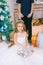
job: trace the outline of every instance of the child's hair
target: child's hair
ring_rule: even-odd
[[[23,26],[23,31],[26,31],[26,28],[23,20],[18,20],[15,24],[15,28],[14,32],[18,32],[17,26],[18,24],[22,24]]]

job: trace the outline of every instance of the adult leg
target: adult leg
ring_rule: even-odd
[[[26,27],[26,30],[28,30],[28,21],[27,17],[23,17],[22,20],[23,20]]]
[[[32,17],[28,18],[27,17],[23,17],[22,19],[24,22],[26,26],[27,31],[28,29],[28,33],[29,35],[28,40],[31,41],[32,31]]]
[[[31,17],[29,18],[28,19],[28,25],[29,35],[28,39],[30,40],[31,43],[32,31],[32,17]]]

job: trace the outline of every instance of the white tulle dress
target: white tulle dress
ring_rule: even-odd
[[[34,53],[30,54],[31,52],[28,54],[28,56],[27,57],[23,57],[17,53],[19,49],[20,51],[21,47],[14,45],[12,47],[8,48],[8,46],[9,44],[6,43],[6,42],[2,42],[0,43],[0,65],[43,65],[43,50],[38,48],[34,48]],[[21,44],[26,45],[26,43],[25,43],[25,35],[21,37],[18,37],[17,40],[18,42],[20,42]],[[29,49],[30,50],[30,49]],[[29,54],[30,54],[30,55]]]

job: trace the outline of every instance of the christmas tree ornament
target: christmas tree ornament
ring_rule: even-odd
[[[3,2],[0,2],[0,6],[2,3]]]
[[[6,6],[5,8],[6,9],[4,10],[9,12],[8,6]]]
[[[4,16],[2,14],[0,17],[0,20],[4,20]]]
[[[0,13],[3,11],[1,7],[0,9]]]

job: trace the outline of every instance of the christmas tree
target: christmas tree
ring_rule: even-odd
[[[9,35],[12,30],[13,32],[13,27],[12,27],[10,19],[11,17],[9,14],[9,6],[8,6],[6,1],[4,0],[0,0],[0,32],[1,34],[6,36],[7,40],[9,37]]]

